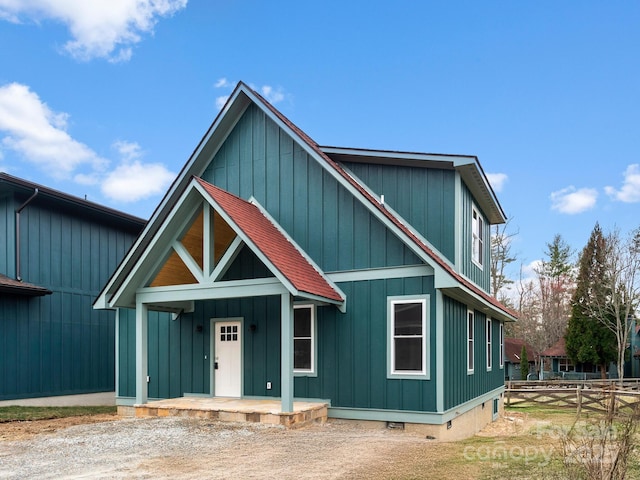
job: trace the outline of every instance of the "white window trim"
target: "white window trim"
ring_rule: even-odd
[[[387,378],[400,379],[415,379],[430,380],[430,353],[429,349],[430,343],[430,295],[407,295],[405,296],[396,296],[387,298],[387,323],[388,327],[387,340]],[[422,307],[422,367],[421,371],[395,371],[394,315],[394,305],[403,303],[421,303]]]
[[[475,312],[470,309],[467,312],[467,316],[466,320],[467,326],[467,337],[466,341],[467,361],[467,374],[474,374],[475,360]]]
[[[311,324],[311,369],[293,369],[294,376],[317,376],[316,366],[317,338],[316,306],[313,304],[297,304],[293,306],[295,315],[295,309],[301,309],[305,308],[311,310],[310,320]],[[294,335],[294,344],[296,338]],[[306,337],[298,337],[302,339]]]
[[[492,319],[487,316],[486,323],[486,363],[487,371],[491,371],[492,369]]]
[[[499,340],[500,344],[499,361],[499,365],[500,369],[504,369],[504,324],[501,322],[499,326],[499,336],[500,336]]]
[[[476,206],[472,204],[472,209],[471,228],[472,232],[471,239],[471,255],[472,261],[478,268],[483,269],[485,260],[484,249],[485,237],[484,230],[485,222],[484,218]],[[476,243],[478,243],[478,254],[479,258],[476,258]],[[476,222],[476,218],[478,219],[478,223]]]

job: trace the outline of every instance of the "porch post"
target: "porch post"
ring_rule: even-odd
[[[281,295],[281,408],[282,412],[293,412],[293,392],[294,388],[293,373],[294,345],[293,338],[293,321],[294,315],[291,295],[288,292]]]
[[[148,368],[148,358],[147,354],[148,342],[148,309],[146,304],[136,300],[136,335],[135,339],[136,347],[136,404],[145,404],[148,400],[148,386],[147,382]]]

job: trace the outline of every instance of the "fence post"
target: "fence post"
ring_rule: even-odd
[[[577,407],[577,415],[579,416],[581,413],[581,405],[582,401],[581,388],[579,384],[576,389]]]

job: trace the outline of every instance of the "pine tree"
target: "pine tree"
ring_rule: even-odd
[[[596,223],[587,244],[581,253],[575,291],[572,298],[572,310],[565,337],[567,354],[574,364],[580,364],[589,363],[600,366],[601,374],[605,379],[608,364],[616,358],[616,340],[614,334],[598,319],[593,317],[592,312],[600,305],[605,304],[608,294],[604,278],[606,274],[605,262],[606,248],[605,240],[600,225]]]
[[[521,351],[520,359],[521,371],[521,379],[523,380],[527,380],[529,372],[529,367],[527,351],[526,350],[525,345],[523,345]]]
[[[547,249],[545,253],[545,257],[536,271],[538,279],[540,315],[540,321],[545,341],[540,347],[541,351],[554,344],[564,335],[571,312],[571,299],[575,287],[574,274],[574,265],[571,259],[573,255],[571,247],[566,243],[560,234],[556,234],[551,243],[547,243]]]

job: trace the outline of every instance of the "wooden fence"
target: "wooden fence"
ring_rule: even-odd
[[[555,408],[570,408],[575,410],[579,413],[584,410],[602,412],[624,409],[633,409],[640,408],[640,385],[637,380],[621,382],[597,381],[587,381],[571,382],[561,381],[507,382],[505,393],[506,406],[521,406],[533,404],[551,406]]]

